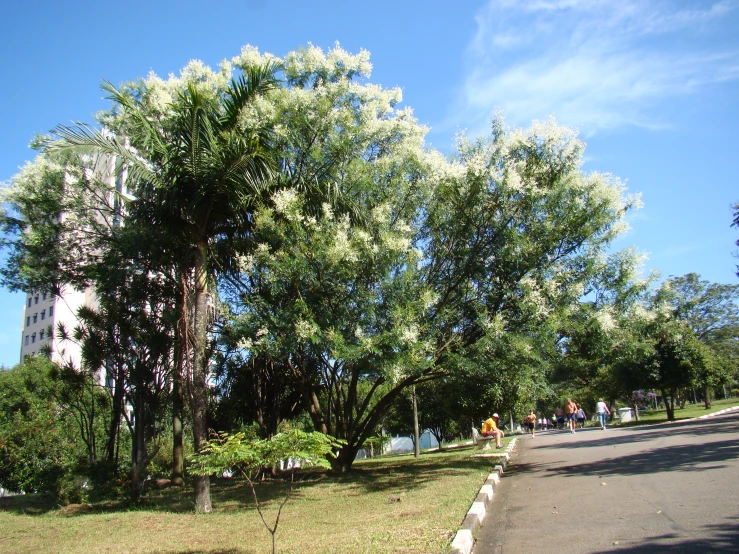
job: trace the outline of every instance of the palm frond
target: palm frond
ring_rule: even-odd
[[[278,80],[275,74],[283,68],[283,63],[275,61],[271,61],[259,66],[250,66],[237,78],[233,79],[223,103],[224,113],[221,122],[220,129],[230,129],[234,127],[243,108],[256,97],[265,94],[276,87]]]
[[[42,142],[42,147],[46,152],[63,151],[71,152],[83,156],[93,156],[104,154],[115,156],[117,165],[125,163],[129,169],[129,178],[136,181],[145,180],[155,183],[159,181],[157,173],[148,161],[143,158],[124,141],[112,134],[102,132],[88,125],[79,122],[74,128],[63,125],[58,126],[51,131],[60,139],[47,139]]]

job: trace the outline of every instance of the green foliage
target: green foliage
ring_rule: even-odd
[[[206,475],[219,474],[228,469],[238,469],[247,479],[252,479],[266,467],[271,467],[290,458],[299,459],[302,465],[329,468],[330,464],[328,460],[335,450],[341,446],[342,442],[318,432],[307,432],[297,429],[289,429],[266,439],[260,439],[245,432],[239,432],[232,434],[225,432],[218,433],[217,437],[209,440],[201,450],[191,458],[190,471],[195,474]]]
[[[268,525],[260,506],[252,479],[266,467],[273,467],[289,459],[298,460],[301,465],[330,468],[328,457],[334,456],[334,451],[342,446],[343,442],[319,432],[306,432],[284,424],[281,432],[267,439],[257,439],[255,427],[233,434],[221,432],[214,438],[208,441],[191,459],[190,471],[197,475],[219,474],[226,470],[238,470],[247,481],[253,494],[254,502],[264,525],[272,536],[272,552],[276,552],[276,533],[281,513],[292,492],[294,472],[290,472],[290,488],[279,509],[273,525]]]
[[[9,490],[41,493],[61,504],[84,501],[88,496],[88,490],[93,487],[88,470],[90,466],[87,438],[75,414],[66,402],[69,386],[58,378],[57,367],[41,357],[36,356],[11,369],[0,372],[0,485]],[[100,433],[99,427],[95,432]]]

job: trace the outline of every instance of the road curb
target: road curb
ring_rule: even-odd
[[[474,534],[480,527],[488,512],[487,508],[494,496],[494,488],[499,482],[509,461],[518,437],[514,437],[508,444],[504,453],[500,454],[478,454],[474,457],[496,457],[500,459],[500,463],[495,465],[493,470],[486,479],[465,517],[461,527],[456,534],[451,544],[451,554],[471,554],[474,544]]]

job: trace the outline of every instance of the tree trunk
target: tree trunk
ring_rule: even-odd
[[[184,272],[179,277],[181,287],[177,295],[176,310],[179,315],[176,329],[173,378],[172,383],[172,425],[173,441],[171,486],[184,486],[184,469],[185,465],[183,428],[184,406],[184,372],[188,351],[188,338],[187,334],[189,313],[186,307],[187,291],[187,278]]]
[[[414,457],[418,458],[420,455],[420,433],[418,416],[417,401],[416,388],[417,387],[413,386],[412,391],[412,397],[414,424]]]
[[[175,374],[173,380],[173,412],[172,423],[173,441],[172,464],[172,471],[171,482],[172,486],[184,486],[184,457],[183,428],[182,421],[184,406],[182,395],[182,368],[178,359],[175,369]]]
[[[705,409],[710,409],[712,404],[711,397],[711,388],[707,385],[704,386],[703,394],[704,398],[703,397]]]
[[[111,419],[105,448],[104,459],[111,464],[115,458],[116,439],[122,416],[124,407],[125,383],[125,376],[121,364],[115,359],[113,362],[114,370],[114,386]]]
[[[674,421],[674,397],[671,396],[669,400],[664,390],[661,390],[662,397],[664,402],[667,419],[669,421]]]
[[[191,391],[190,397],[192,420],[194,447],[195,452],[199,452],[208,440],[207,413],[207,382],[208,372],[206,356],[206,346],[208,322],[207,317],[207,269],[206,265],[207,245],[206,241],[198,241],[195,263],[195,274],[194,339]],[[200,513],[208,513],[212,511],[209,476],[194,476],[194,496],[195,512]]]
[[[330,460],[333,471],[337,473],[347,473],[351,471],[352,465],[358,451],[358,447],[351,445],[353,446],[346,445],[339,450],[337,457]]]

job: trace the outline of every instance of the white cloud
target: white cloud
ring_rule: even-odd
[[[532,120],[555,116],[561,123],[580,128],[585,136],[601,130],[627,126],[657,128],[667,126],[670,120],[663,116],[660,107],[664,101],[697,93],[714,84],[739,79],[739,40],[734,36],[739,4],[737,0],[690,4],[643,0],[608,1],[604,0],[492,0],[476,16],[478,31],[469,44],[467,74],[448,124],[468,127],[473,134],[484,130],[495,109],[501,109],[508,120],[517,125],[526,125]]]

